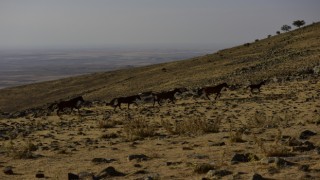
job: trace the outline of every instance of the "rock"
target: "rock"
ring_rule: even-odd
[[[251,153],[241,154],[236,153],[233,157],[231,161],[231,164],[234,164],[242,162],[248,162],[254,160],[258,160],[259,158],[255,155]]]
[[[299,137],[301,139],[305,139],[303,140],[308,139],[312,136],[316,135],[318,133],[313,132],[309,130],[306,130],[302,132],[301,133]]]
[[[154,174],[150,174],[144,177],[143,180],[156,180],[160,179],[160,175],[157,173],[152,173]]]
[[[45,178],[45,176],[43,172],[42,171],[38,171],[35,176],[37,178]]]
[[[254,173],[252,177],[252,180],[263,180],[266,178],[263,178],[263,176],[259,174],[255,173]]]
[[[214,170],[215,169],[214,165],[206,163],[202,163],[204,164],[199,164],[195,166],[194,171],[195,173],[202,174],[206,173],[211,170]]]
[[[208,146],[222,146],[226,145],[225,142],[220,142],[216,143],[210,142],[209,141]]]
[[[82,171],[84,172],[80,172],[78,175],[79,179],[84,180],[91,180],[95,179],[94,174],[93,173]]]
[[[267,157],[269,158],[265,158],[260,161],[264,164],[268,164],[272,163],[276,164],[277,167],[287,167],[295,165],[295,163],[287,161],[287,160],[277,157]]]
[[[301,146],[303,143],[295,138],[290,138],[287,143],[288,146]]]
[[[307,172],[309,171],[309,167],[311,166],[308,165],[302,165],[297,168],[302,171]]]
[[[100,172],[97,176],[98,179],[101,179],[109,177],[120,176],[125,176],[125,174],[116,170],[114,167],[110,166]]]
[[[231,171],[225,170],[209,170],[206,175],[206,178],[212,179],[212,178],[214,179],[219,178],[217,179],[222,179],[220,178],[228,175],[231,175],[232,173]]]
[[[313,143],[312,143],[309,141],[305,141],[305,142],[300,145],[301,146],[293,147],[293,151],[299,151],[301,152],[308,151],[312,150],[316,148]]]
[[[68,173],[68,180],[79,180],[80,179],[78,175],[72,173]]]
[[[144,161],[148,160],[148,156],[147,156],[143,154],[136,154],[134,155],[129,155],[128,158],[129,161],[136,159],[140,161]]]
[[[192,154],[187,156],[188,158],[201,159],[207,159],[210,157],[208,155],[198,154]]]
[[[111,159],[101,158],[96,158],[92,159],[92,162],[96,164],[106,163],[110,163],[116,161],[115,159]]]
[[[13,175],[14,174],[11,166],[8,166],[3,169],[4,174],[9,175]]]
[[[183,162],[166,162],[166,166],[173,166],[181,164]]]

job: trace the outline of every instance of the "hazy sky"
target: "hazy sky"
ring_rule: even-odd
[[[293,20],[302,19],[308,24],[320,21],[320,0],[0,0],[0,49],[43,48],[66,48],[135,45],[147,46],[160,44],[171,45],[229,44],[233,45],[253,41],[258,38],[263,38],[270,34],[274,34],[284,24],[291,25]]]

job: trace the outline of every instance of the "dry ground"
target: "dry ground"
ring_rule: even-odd
[[[261,93],[250,95],[249,89],[228,90],[222,92],[221,98],[216,101],[179,97],[176,104],[166,103],[162,106],[152,107],[152,104],[141,104],[128,110],[123,106],[123,110],[115,110],[102,104],[96,104],[91,107],[82,108],[79,114],[75,113],[58,116],[54,112],[49,116],[36,118],[30,117],[15,119],[1,119],[1,132],[0,167],[12,166],[14,175],[6,175],[0,171],[0,179],[34,179],[37,172],[42,171],[47,179],[66,179],[69,172],[77,174],[84,172],[96,174],[110,166],[126,175],[118,177],[108,177],[115,179],[143,179],[147,177],[155,179],[200,179],[206,176],[210,179],[251,179],[255,172],[268,179],[320,179],[320,133],[319,129],[320,119],[320,83],[318,77],[308,79],[279,82],[272,82],[262,87]],[[241,154],[250,153],[249,162],[231,163],[232,158],[236,153]],[[309,130],[318,134],[305,140],[299,139],[300,133],[305,130]],[[128,155],[143,154],[148,158],[128,160]],[[273,163],[271,157],[280,157],[291,163]],[[97,163],[91,162],[95,158],[105,158],[113,161]],[[306,146],[306,141],[311,142],[315,147]],[[216,174],[211,176],[206,173],[210,169],[214,169],[211,173]]]

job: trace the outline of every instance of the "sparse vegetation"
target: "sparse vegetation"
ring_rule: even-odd
[[[123,127],[123,131],[127,139],[130,140],[142,139],[147,137],[151,137],[155,135],[156,127],[150,123],[147,122],[146,119],[145,119],[141,117],[137,117],[129,121],[127,121]]]
[[[35,157],[35,156],[32,152],[37,150],[37,146],[33,144],[33,143],[29,141],[25,143],[25,144],[21,146],[17,145],[12,141],[7,142],[9,143],[4,144],[4,150],[7,155],[13,158],[20,159],[30,159]]]
[[[212,119],[207,119],[203,117],[193,116],[191,116],[184,120],[174,121],[173,125],[167,120],[162,120],[161,124],[168,132],[172,134],[187,135],[198,135],[208,133],[215,133],[219,132],[219,129],[221,125],[221,118],[218,118],[214,120]]]

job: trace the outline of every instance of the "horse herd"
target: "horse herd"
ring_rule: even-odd
[[[221,92],[223,88],[229,88],[236,89],[237,87],[236,85],[230,86],[226,83],[224,83],[214,86],[197,88],[195,89],[189,90],[186,88],[176,88],[172,90],[160,92],[158,93],[150,91],[148,92],[140,93],[137,95],[128,96],[124,97],[118,97],[113,99],[105,105],[114,107],[114,111],[118,106],[121,110],[121,104],[126,103],[129,109],[131,104],[138,105],[136,100],[141,100],[141,96],[148,96],[152,97],[153,101],[153,108],[156,102],[161,106],[161,101],[167,100],[174,104],[176,99],[175,96],[178,93],[183,94],[181,93],[190,92],[195,96],[200,97],[205,97],[209,100],[211,100],[209,96],[213,94],[216,94],[215,100],[221,96]],[[56,109],[58,115],[66,109],[73,111],[73,109],[77,109],[79,111],[80,107],[86,102],[81,95],[77,97],[66,101],[61,101],[58,103],[53,103],[47,108],[52,111]],[[257,84],[251,84],[245,88],[250,88],[250,92],[252,93],[256,90],[260,91],[261,86],[266,84],[267,80],[264,80]]]

